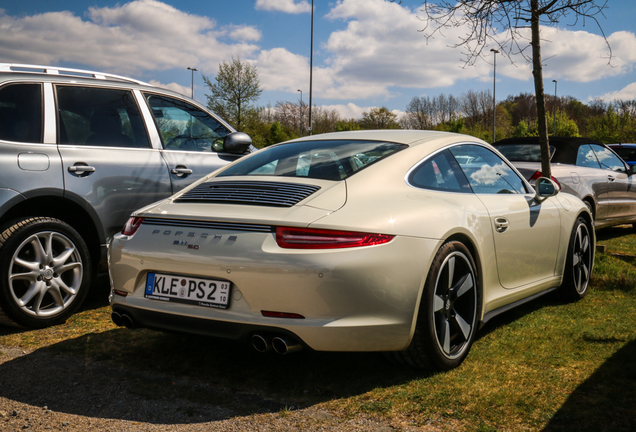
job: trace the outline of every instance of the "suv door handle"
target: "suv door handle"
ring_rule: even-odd
[[[79,163],[76,164],[68,167],[68,171],[79,175],[84,173],[85,174],[91,173],[96,171],[95,167]]]
[[[507,230],[509,226],[509,222],[506,218],[502,217],[496,217],[494,221],[495,228],[498,233],[502,233],[506,231]]]
[[[615,177],[612,175],[608,175],[608,180],[611,182],[615,181]]]
[[[182,165],[178,165],[178,166],[172,169],[171,173],[176,175],[181,178],[186,177],[194,172],[193,171],[192,169],[188,169],[186,166]]]

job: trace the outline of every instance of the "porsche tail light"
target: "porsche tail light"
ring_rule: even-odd
[[[542,173],[541,171],[537,171],[530,177],[529,182],[531,182],[531,183],[538,179],[542,177]],[[560,182],[553,176],[551,176],[551,178],[557,185],[560,191],[562,188]]]
[[[123,228],[121,232],[124,235],[130,236],[134,235],[141,225],[144,219],[145,218],[137,217],[130,217]]]
[[[304,228],[277,227],[276,232],[276,242],[281,248],[300,249],[329,249],[359,247],[383,244],[392,240],[395,236],[390,235],[366,233],[347,231],[328,230]]]

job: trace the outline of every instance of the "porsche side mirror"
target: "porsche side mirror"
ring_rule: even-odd
[[[559,188],[557,184],[551,178],[541,177],[536,180],[535,185],[536,200],[542,201],[549,197],[557,195],[559,192]]]
[[[250,136],[245,133],[241,132],[233,132],[224,137],[223,146],[223,151],[228,153],[237,154],[245,154],[250,147],[252,143]]]

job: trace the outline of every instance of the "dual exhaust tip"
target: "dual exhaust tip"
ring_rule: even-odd
[[[251,339],[252,345],[257,351],[264,353],[272,350],[277,353],[282,355],[294,353],[302,350],[303,346],[295,340],[284,336],[276,336],[272,337],[268,335],[254,334]],[[118,326],[123,326],[129,329],[135,329],[136,325],[133,318],[126,314],[113,311],[111,315],[112,321]]]
[[[256,351],[264,353],[273,350],[278,354],[289,354],[303,350],[303,346],[295,340],[282,336],[272,336],[256,334],[252,336],[252,345]],[[117,312],[113,312],[110,316],[116,326],[132,329],[136,328],[135,321],[128,315]]]
[[[293,339],[283,336],[277,336],[271,337],[267,335],[254,334],[251,339],[253,348],[259,352],[265,353],[271,350],[282,355],[294,353],[302,350],[302,345]]]
[[[137,327],[136,326],[133,320],[129,315],[125,314],[121,314],[117,312],[112,312],[111,317],[112,321],[118,326],[123,326],[129,329],[133,329]]]

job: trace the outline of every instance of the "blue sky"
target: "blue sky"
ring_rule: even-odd
[[[213,78],[220,62],[236,57],[252,62],[257,68],[264,91],[258,104],[264,106],[281,101],[297,101],[302,90],[304,103],[309,100],[310,0],[232,0],[192,1],[156,0],[116,1],[30,0],[14,1],[0,0],[0,62],[7,62],[65,66],[116,73],[151,82],[189,95],[192,76],[187,67],[199,68],[194,75],[195,98],[204,102],[205,87],[200,74]],[[363,111],[380,105],[400,113],[414,96],[460,95],[469,90],[492,90],[492,58],[489,52],[472,66],[463,67],[461,49],[448,47],[461,32],[448,30],[444,36],[427,41],[419,30],[423,27],[420,1],[405,0],[398,4],[383,0],[315,0],[314,37],[313,101],[315,105],[338,109],[346,117],[360,117]],[[558,79],[558,96],[570,95],[586,103],[594,98],[613,99],[636,99],[636,0],[608,0],[608,7],[599,21],[612,47],[612,65],[607,64],[608,50],[596,24],[590,20],[572,27],[573,19],[563,19],[557,27],[542,27],[545,89],[548,94],[554,93],[553,79]],[[523,92],[534,93],[530,67],[520,56],[514,57],[514,64],[500,55],[497,59],[497,100]]]

